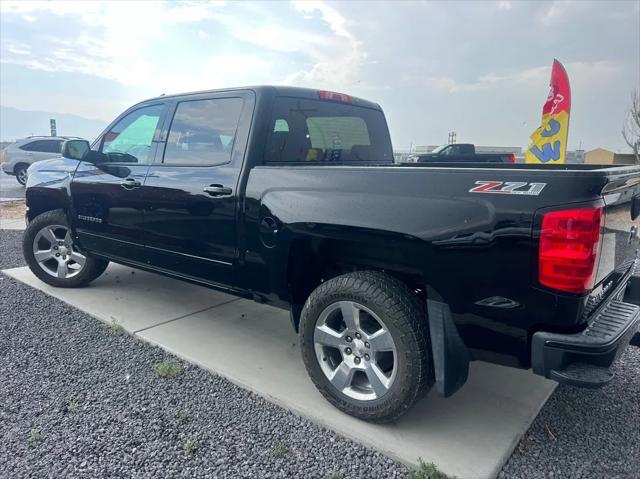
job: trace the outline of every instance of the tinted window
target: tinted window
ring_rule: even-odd
[[[393,153],[385,120],[381,111],[369,108],[327,101],[289,98],[281,97],[276,103],[272,120],[271,136],[267,145],[266,163],[317,165],[315,164],[388,164],[393,163]]]
[[[141,108],[130,113],[115,124],[104,136],[101,151],[105,156],[103,161],[147,164],[151,162],[151,144],[160,119],[164,110],[164,105],[155,105]]]
[[[163,161],[165,164],[206,166],[223,164],[230,161],[243,102],[242,98],[222,98],[217,99],[186,101],[178,104],[170,129]]]
[[[56,153],[61,153],[62,140],[37,140],[26,144],[20,147],[20,149],[27,151],[41,152]]]
[[[19,148],[25,151],[41,151],[39,145],[40,141],[33,141],[20,146]]]

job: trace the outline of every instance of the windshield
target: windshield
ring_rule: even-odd
[[[441,152],[450,145],[442,145],[432,150],[431,154],[432,153],[436,153],[436,154]]]

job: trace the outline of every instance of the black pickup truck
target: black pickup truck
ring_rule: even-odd
[[[516,156],[512,153],[477,153],[474,144],[461,144],[455,143],[440,146],[428,153],[416,154],[408,157],[408,162],[411,163],[462,162],[514,163],[516,163]]]
[[[576,386],[599,387],[611,380],[610,366],[629,343],[639,344],[640,280],[638,225],[640,210],[640,166],[451,164],[394,165],[390,137],[383,113],[379,105],[340,93],[294,88],[256,87],[164,96],[141,102],[121,114],[91,145],[82,139],[65,142],[62,157],[30,166],[26,193],[28,225],[24,237],[24,256],[35,276],[56,287],[82,287],[100,275],[111,261],[189,281],[289,310],[293,328],[299,332],[301,352],[309,374],[323,395],[341,410],[366,420],[387,421],[398,417],[434,386],[441,395],[450,396],[466,382],[470,360],[482,360],[519,368],[531,368],[534,373]]]

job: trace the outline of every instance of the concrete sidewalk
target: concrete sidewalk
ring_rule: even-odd
[[[16,219],[12,219],[4,218],[0,217],[0,229],[11,230],[25,230],[26,226],[24,218]]]
[[[334,431],[413,466],[419,458],[435,463],[441,471],[462,478],[491,478],[496,476],[518,442],[556,385],[529,372],[480,363],[472,363],[469,381],[460,392],[446,400],[432,393],[397,423],[385,425],[370,424],[343,414],[328,403],[315,389],[305,371],[287,312],[160,276],[112,264],[106,273],[88,287],[80,289],[57,289],[40,282],[26,267],[6,270],[6,274],[62,300],[106,322],[117,322],[133,334],[220,375]]]

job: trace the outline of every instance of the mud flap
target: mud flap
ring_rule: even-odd
[[[464,385],[468,377],[470,355],[456,328],[448,304],[436,301],[427,300],[430,333],[432,348],[437,391],[444,397],[449,397]]]
[[[301,314],[304,305],[298,304],[291,304],[289,310],[289,314],[292,327],[296,334],[299,332],[299,325]]]

